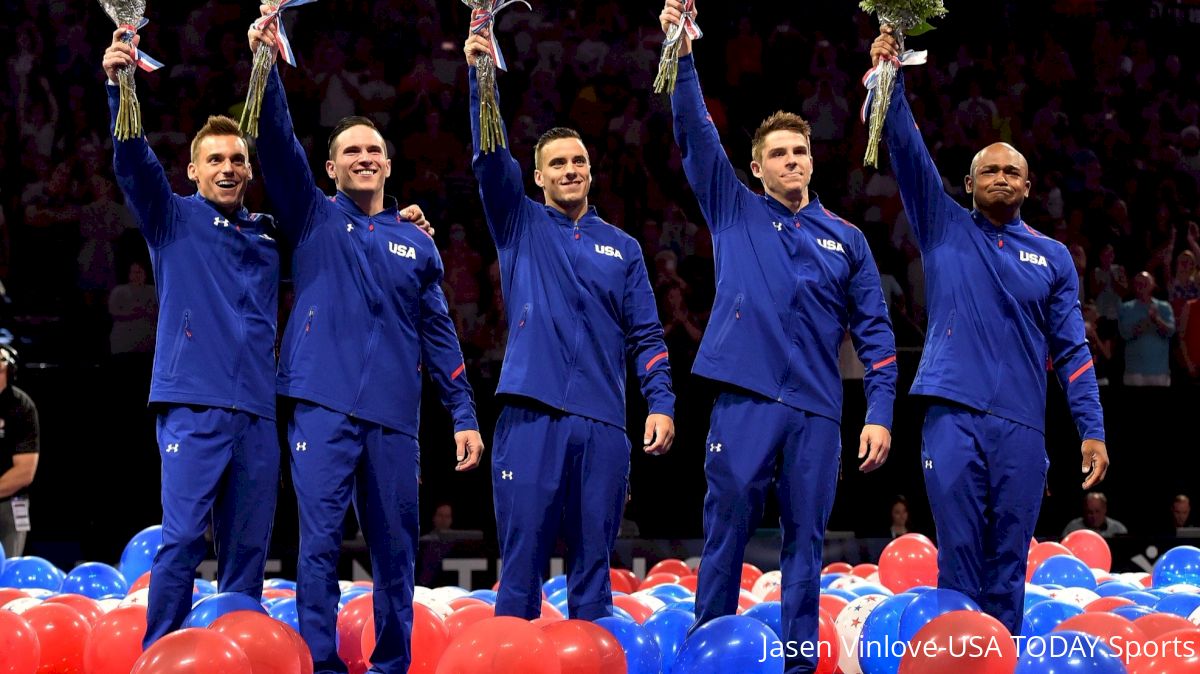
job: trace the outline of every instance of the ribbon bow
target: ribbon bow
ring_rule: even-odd
[[[526,0],[495,0],[490,4],[490,8],[477,8],[472,11],[470,30],[471,34],[480,34],[484,29],[489,29],[500,11],[516,3],[524,4],[532,12],[532,8]],[[489,30],[489,37],[492,54],[497,67],[501,70],[507,71],[506,63],[501,52],[494,30]]]
[[[129,24],[123,24],[119,27],[126,30],[122,40],[129,44],[133,50],[133,57],[135,62],[138,67],[147,72],[152,72],[163,67],[162,63],[142,52],[133,46],[133,40],[138,30],[139,30],[149,23],[148,18],[142,17],[136,26]]]
[[[908,50],[901,54],[898,58],[894,57],[880,61],[878,65],[868,71],[864,76],[862,82],[864,86],[868,91],[866,99],[860,113],[860,120],[866,122],[878,85],[880,75],[886,64],[892,64],[898,69],[905,66],[924,65],[927,61],[928,52]]]
[[[664,44],[665,47],[672,46],[681,39],[685,30],[692,41],[701,38],[703,34],[696,21],[697,13],[695,7],[695,0],[687,0],[684,5],[684,9],[682,15],[682,29],[670,31]]]
[[[254,26],[260,30],[267,26],[271,21],[276,20],[285,9],[313,3],[318,0],[281,0],[274,10],[262,16],[254,22]],[[278,43],[280,55],[286,63],[294,67],[296,66],[295,56],[286,34],[283,22],[280,18],[277,22],[278,30]]]

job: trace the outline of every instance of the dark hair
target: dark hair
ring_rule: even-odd
[[[240,129],[238,122],[229,117],[221,115],[213,115],[208,118],[206,122],[196,134],[193,139],[190,148],[190,158],[195,163],[200,142],[205,138],[211,136],[235,136],[244,141],[244,137]]]
[[[328,149],[329,157],[333,159],[335,142],[340,135],[350,128],[357,126],[366,126],[378,132],[378,128],[372,120],[363,116],[352,115],[343,118],[337,122],[330,133],[328,141]]]
[[[752,139],[752,160],[761,161],[763,148],[767,136],[771,133],[777,131],[790,131],[798,133],[804,137],[808,143],[811,135],[811,128],[808,122],[796,114],[783,111],[777,111],[762,122],[756,131]]]
[[[554,127],[542,134],[538,140],[534,150],[534,162],[535,168],[540,167],[540,154],[544,146],[555,140],[571,138],[578,139],[582,142],[582,138],[580,134],[573,129],[565,127]]]

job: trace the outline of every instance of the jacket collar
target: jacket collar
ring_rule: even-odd
[[[810,189],[809,194],[809,203],[794,214],[790,208],[769,194],[763,194],[762,198],[767,204],[772,213],[787,219],[791,219],[798,216],[803,213],[815,213],[824,211],[816,192]]]
[[[1027,226],[1018,213],[1017,217],[1012,220],[1001,227],[997,227],[989,220],[977,209],[973,209],[971,212],[972,219],[978,227],[986,232],[995,234],[1002,232],[1008,236],[1014,233],[1026,231]]]
[[[192,199],[206,204],[223,217],[226,217],[221,209],[215,204],[206,198],[201,193],[197,192],[192,195]],[[233,214],[232,219],[242,222],[249,222],[251,214],[243,204],[237,212]]]
[[[365,218],[372,217],[361,209],[356,202],[343,192],[338,190],[332,200],[345,212]],[[385,195],[384,199],[383,210],[375,216],[393,216],[400,221],[398,202],[394,197]]]
[[[546,211],[557,224],[572,228],[576,225],[567,215],[547,204],[543,204]],[[594,224],[597,222],[605,222],[600,218],[594,205],[589,204],[588,208],[580,218],[578,224]]]

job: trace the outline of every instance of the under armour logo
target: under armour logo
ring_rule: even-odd
[[[307,452],[307,442],[296,442],[296,452]]]
[[[781,232],[783,228],[783,223],[781,222],[774,222],[772,223],[777,232]]]
[[[709,443],[709,451],[714,453],[718,453],[722,452],[723,447],[721,443]]]
[[[932,460],[926,459],[924,462],[924,468],[927,469],[931,469],[933,468],[933,464]]]
[[[180,445],[179,443],[173,443],[167,445],[166,449],[166,453],[174,454],[178,453]]]
[[[227,228],[231,225],[230,220],[219,217],[215,217],[213,223],[214,226],[222,226]]]
[[[354,228],[352,223],[347,223],[346,228],[346,230],[348,233],[353,231]]]
[[[503,480],[513,480],[513,471],[501,471],[501,476]]]

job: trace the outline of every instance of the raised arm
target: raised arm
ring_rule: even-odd
[[[657,455],[668,451],[674,436],[673,420],[675,404],[668,353],[664,338],[664,332],[657,311],[657,305],[639,246],[631,245],[626,247],[628,263],[623,306],[623,325],[626,349],[637,374],[641,390],[648,404],[649,416],[646,425],[644,450]]]
[[[940,174],[920,133],[907,100],[902,70],[897,76],[884,127],[884,136],[906,214],[922,251],[929,251],[944,240],[951,213],[960,207],[945,192]],[[872,46],[871,55],[875,65],[883,58],[898,57],[895,41],[886,28]]]
[[[490,52],[490,45],[483,35],[472,35],[467,39],[464,50],[469,68],[470,112],[473,146],[472,167],[478,181],[488,227],[498,248],[506,248],[515,243],[521,236],[521,209],[526,207],[527,202],[520,166],[507,147],[507,133],[503,120],[498,120],[506,142],[491,152],[482,152],[480,117],[481,100],[476,62],[479,55]]]
[[[116,180],[141,231],[151,247],[163,247],[174,239],[175,233],[173,193],[161,164],[149,146],[144,135],[124,141],[113,138],[114,152],[114,169]],[[133,56],[133,49],[141,39],[135,35],[133,47],[121,41],[125,29],[117,29],[103,59],[102,66],[108,78],[106,88],[111,118],[110,133],[114,132],[120,97],[119,86],[115,84],[118,70],[125,67],[136,68]]]

